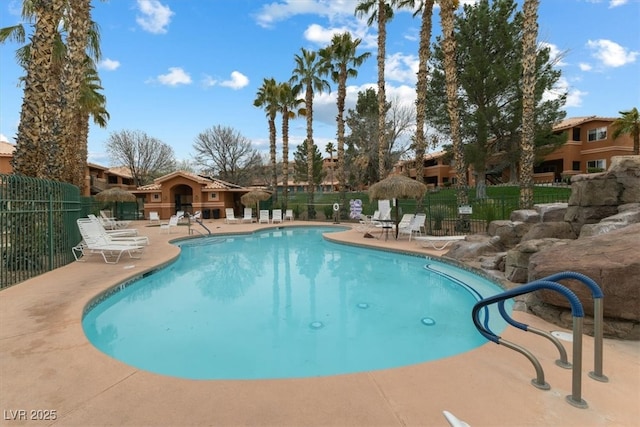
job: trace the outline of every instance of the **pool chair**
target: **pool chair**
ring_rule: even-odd
[[[249,208],[244,208],[244,214],[242,220],[243,223],[253,223],[252,208],[248,207]]]
[[[94,215],[89,214],[87,219],[78,219],[84,222],[90,221],[95,227],[92,231],[103,234],[106,239],[115,243],[119,243],[141,245],[149,245],[149,240],[147,236],[139,236],[136,229],[105,230],[98,218]]]
[[[119,221],[115,218],[111,216],[111,212],[109,211],[101,210],[99,218],[102,224],[105,229],[113,230],[126,228],[130,223],[130,221]]]
[[[267,210],[260,210],[259,213],[259,218],[258,223],[269,223],[269,211]]]
[[[233,208],[226,208],[225,211],[225,223],[229,224],[234,223],[238,223],[240,219],[236,218],[235,219],[235,214]]]
[[[443,250],[453,243],[464,240],[466,236],[418,236],[414,238],[418,244],[424,248],[432,248],[438,250]]]
[[[292,209],[287,209],[285,212],[284,218],[285,222],[287,220],[293,221],[294,220],[294,216],[293,211]]]
[[[272,213],[272,218],[271,222],[274,223],[282,223],[282,210],[280,209],[274,209]]]
[[[470,427],[470,425],[463,421],[458,418],[454,415],[448,411],[444,410],[443,414],[445,418],[450,425],[452,427]]]
[[[178,225],[179,219],[177,215],[172,215],[167,223],[161,223],[160,226],[160,232],[166,232],[167,234],[171,234],[173,228],[176,228]]]
[[[109,264],[117,264],[124,253],[128,254],[130,258],[140,258],[144,250],[144,246],[140,245],[117,242],[110,239],[97,228],[96,224],[93,220],[86,218],[77,219],[77,224],[81,235],[83,239],[81,243],[72,248],[73,255],[77,261],[83,261],[84,256],[97,253],[101,254],[105,262]]]
[[[160,218],[158,212],[154,211],[150,212],[149,213],[149,224],[159,224],[160,222]]]
[[[410,222],[407,226],[403,228],[399,228],[399,234],[405,234],[409,236],[409,240],[410,242],[414,234],[419,236],[422,234],[422,230],[427,216],[423,213],[417,214],[411,218]]]

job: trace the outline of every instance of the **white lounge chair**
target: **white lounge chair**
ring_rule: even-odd
[[[172,215],[167,223],[161,223],[160,226],[160,232],[166,231],[167,234],[171,234],[172,227],[173,228],[174,228],[178,226],[179,219],[177,215]]]
[[[160,222],[160,218],[158,212],[154,211],[150,212],[149,213],[149,223],[152,224],[159,224]]]
[[[238,218],[235,218],[235,214],[233,208],[226,208],[225,211],[225,223],[229,224],[233,223],[237,223],[239,222]]]
[[[269,223],[269,211],[267,210],[260,210],[259,213],[259,218],[258,223]]]
[[[115,218],[111,216],[111,211],[100,210],[100,220],[102,224],[105,229],[113,230],[126,228],[130,223],[130,221],[119,221]]]
[[[147,236],[142,236],[138,235],[137,230],[133,229],[109,230],[105,230],[98,218],[94,215],[88,215],[88,219],[81,219],[83,222],[87,220],[93,223],[94,227],[90,230],[92,231],[103,234],[106,239],[114,243],[118,243],[140,245],[149,245],[149,240]]]
[[[272,212],[272,218],[271,222],[274,223],[282,223],[282,210],[280,209],[274,209]]]
[[[415,237],[415,241],[421,246],[425,248],[432,248],[438,250],[442,250],[444,249],[453,243],[464,240],[466,236],[419,236]]]
[[[111,264],[118,263],[121,257],[124,253],[128,254],[130,258],[140,258],[144,250],[144,246],[124,243],[115,243],[111,241],[96,227],[96,223],[90,219],[77,219],[78,227],[80,231],[83,241],[72,249],[73,255],[77,261],[81,261],[81,257],[91,254],[97,253],[101,254],[105,262]]]
[[[245,223],[253,223],[254,220],[252,214],[252,208],[250,207],[245,207],[244,210],[244,215],[242,219],[242,222]]]
[[[287,220],[293,221],[294,220],[294,216],[293,211],[292,209],[287,209],[285,212],[284,218],[282,219]]]
[[[417,214],[412,217],[408,225],[399,229],[399,234],[405,234],[409,236],[409,240],[410,242],[414,234],[421,235],[424,224],[427,215],[423,214]]]

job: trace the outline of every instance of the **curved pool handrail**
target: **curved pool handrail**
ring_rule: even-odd
[[[517,321],[510,316],[505,309],[504,306],[505,300],[498,301],[498,310],[505,321],[513,326],[526,332],[530,332],[536,334],[545,338],[552,342],[559,352],[559,358],[555,362],[558,366],[566,369],[570,369],[572,365],[568,362],[568,358],[566,350],[558,338],[548,332]]]
[[[545,280],[556,281],[566,279],[573,279],[581,282],[590,288],[594,303],[594,370],[589,372],[589,377],[595,380],[603,382],[608,382],[608,377],[603,374],[603,301],[604,295],[598,284],[591,278],[579,272],[568,271],[564,271],[546,277],[540,280]]]
[[[555,291],[563,295],[570,303],[573,319],[573,349],[572,394],[566,397],[569,404],[581,408],[586,408],[587,404],[581,397],[582,344],[582,326],[584,311],[579,299],[571,290],[558,283],[546,280],[537,280],[484,299],[475,304],[472,310],[472,319],[479,332],[489,340],[517,351],[524,355],[532,362],[538,377],[531,382],[537,388],[548,389],[549,387],[544,380],[544,373],[537,359],[527,350],[498,336],[483,326],[478,319],[478,313],[483,307],[521,295],[542,289],[547,289]]]

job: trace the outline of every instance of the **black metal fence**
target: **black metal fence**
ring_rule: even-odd
[[[84,214],[78,187],[69,184],[15,175],[0,175],[0,288],[4,288],[65,265],[74,260],[71,250],[81,239],[75,220]]]

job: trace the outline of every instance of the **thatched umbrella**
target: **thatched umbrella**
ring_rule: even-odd
[[[100,192],[95,196],[95,200],[102,202],[115,203],[117,213],[117,202],[136,202],[136,196],[128,191],[118,187],[114,187]]]
[[[418,199],[423,197],[427,190],[427,188],[424,184],[403,175],[391,175],[381,181],[372,185],[368,190],[369,196],[373,200],[396,199]],[[395,211],[396,239],[398,235],[399,209],[398,203],[395,203],[396,206]]]
[[[259,202],[269,199],[272,195],[266,191],[262,190],[252,190],[242,195],[240,199],[242,204],[246,207],[255,203],[256,205],[257,211],[259,211]]]

